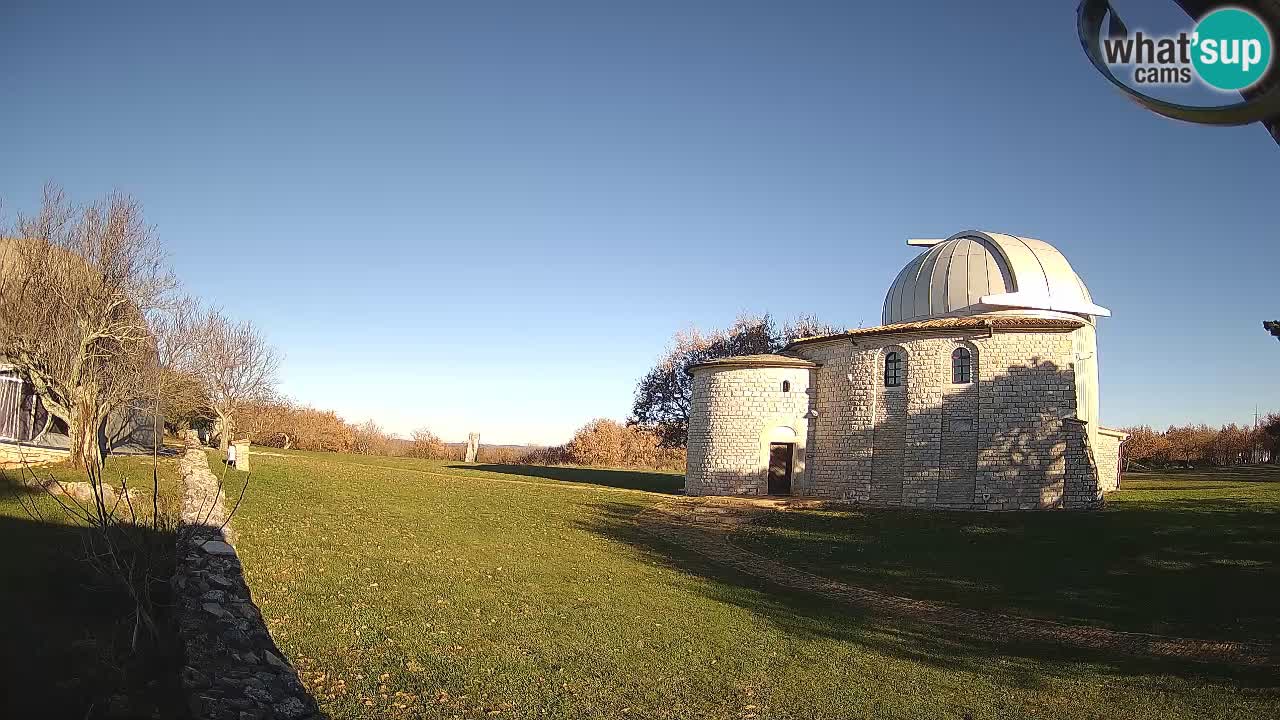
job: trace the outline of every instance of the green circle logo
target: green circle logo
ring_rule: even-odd
[[[1243,90],[1255,84],[1269,68],[1272,56],[1272,39],[1266,27],[1258,17],[1249,11],[1237,8],[1224,8],[1208,14],[1196,25],[1192,40],[1193,48],[1192,61],[1200,78],[1212,87],[1222,90]]]

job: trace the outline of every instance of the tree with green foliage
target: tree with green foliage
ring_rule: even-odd
[[[836,333],[840,331],[810,316],[801,316],[778,327],[769,314],[759,316],[742,316],[728,329],[703,332],[695,328],[676,333],[671,344],[655,366],[639,381],[629,424],[650,428],[656,433],[664,447],[683,447],[687,444],[688,417],[692,392],[692,380],[687,371],[691,365],[727,357],[778,352],[795,339]]]

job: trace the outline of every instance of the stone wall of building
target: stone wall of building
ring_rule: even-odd
[[[882,357],[877,353],[853,352],[854,348],[847,342],[808,346],[797,354],[822,365],[814,372],[810,395],[816,416],[810,419],[805,482],[795,494],[853,502],[871,502],[874,431],[877,414],[885,412],[877,402],[877,388],[872,385],[869,378],[882,371]]]
[[[1101,506],[1103,499],[1103,491],[1099,482],[1094,450],[1090,444],[1090,434],[1087,424],[1078,420],[1068,420],[1063,423],[1061,430],[1066,439],[1064,462],[1069,471],[1063,473],[1062,498],[1057,507],[1068,509],[1093,509]]]
[[[152,412],[145,408],[126,407],[118,409],[110,414],[104,429],[108,447],[113,449],[129,445],[145,447],[153,445],[157,438],[157,424]],[[164,424],[161,416],[159,426]]]
[[[1076,412],[1074,353],[1070,332],[997,332],[940,332],[867,337],[798,346],[793,354],[818,363],[812,393],[816,417],[811,422],[806,463],[807,481],[796,494],[878,504],[990,510],[1094,506],[1097,501],[1097,471],[1087,439],[1080,440],[1078,430],[1064,425]],[[905,356],[904,388],[884,387],[884,353],[896,349]],[[952,383],[952,352],[960,346],[970,350],[975,371],[972,384]]]
[[[0,468],[13,467],[20,467],[24,465],[37,465],[62,461],[69,457],[69,450],[60,448],[48,448],[18,443],[0,442]]]
[[[895,504],[901,501],[906,490],[906,469],[908,461],[908,442],[912,434],[911,429],[912,420],[909,416],[907,390],[909,383],[908,373],[913,370],[908,351],[897,345],[880,349],[876,366],[883,368],[888,352],[896,352],[899,359],[901,385],[897,387],[880,387],[875,405],[871,436],[872,446],[871,485],[868,498],[873,502],[881,504]],[[827,438],[819,438],[819,444]]]
[[[1100,487],[1105,492],[1110,492],[1119,488],[1120,474],[1120,458],[1121,448],[1125,435],[1108,429],[1099,429],[1097,436],[1096,455]]]
[[[1077,412],[1072,337],[1069,333],[1026,332],[1002,333],[974,342],[980,349],[979,436],[974,506],[987,509],[1029,509],[1062,507],[1069,471],[1088,472],[1077,462],[1068,462],[1068,436],[1063,424]]]
[[[810,369],[783,367],[705,367],[694,371],[687,454],[686,492],[691,495],[762,495],[767,493],[768,450],[770,441],[795,443],[793,457],[793,493],[805,494],[806,480],[807,413],[809,409]],[[783,382],[789,383],[789,390],[783,391]]]
[[[1116,483],[1118,436],[1094,430],[1077,418],[1079,392],[1075,363],[1078,341],[1071,331],[997,331],[934,331],[847,338],[798,346],[790,354],[818,363],[819,368],[709,367],[695,371],[690,424],[686,484],[689,494],[757,495],[766,493],[770,432],[789,427],[799,433],[794,460],[793,495],[873,504],[958,509],[1001,510],[1097,507]],[[960,347],[969,351],[972,383],[953,383],[953,353]],[[897,352],[903,360],[901,388],[884,386],[886,353]],[[781,392],[782,380],[791,381],[791,393]]]
[[[982,379],[978,371],[982,365],[982,356],[976,344],[958,339],[952,352],[964,347],[970,354],[968,364],[973,382],[968,384],[945,383],[942,388],[941,434],[936,505],[943,507],[968,507],[974,500],[977,479],[979,439],[980,395]],[[953,372],[949,356],[942,372],[949,378]]]

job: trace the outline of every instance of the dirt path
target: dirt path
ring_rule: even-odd
[[[1278,664],[1275,647],[1260,643],[1213,641],[1120,631],[1084,625],[1071,625],[1044,620],[963,608],[943,603],[900,597],[822,577],[732,545],[727,531],[750,520],[751,513],[761,511],[760,504],[704,499],[683,498],[660,503],[637,514],[633,520],[640,528],[723,565],[782,587],[808,592],[842,604],[854,606],[891,617],[904,618],[946,628],[975,639],[996,642],[1012,641],[1060,645],[1079,649],[1102,650],[1131,655],[1236,665],[1271,666]]]

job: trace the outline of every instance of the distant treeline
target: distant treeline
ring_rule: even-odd
[[[427,428],[419,428],[407,439],[388,434],[373,420],[358,425],[347,423],[334,412],[287,402],[273,402],[246,405],[238,422],[238,431],[258,446],[292,449],[461,461],[465,452],[465,444],[444,442]],[[607,419],[596,419],[581,427],[567,444],[550,447],[528,447],[504,445],[481,445],[476,462],[501,464],[575,465],[642,469],[683,470],[685,465],[685,449],[662,447],[657,433],[650,429],[626,425]]]
[[[1272,413],[1254,427],[1244,427],[1234,424],[1217,427],[1201,424],[1197,425],[1171,426],[1163,431],[1154,430],[1149,426],[1130,427],[1124,430],[1131,434],[1122,447],[1127,469],[1135,465],[1156,466],[1218,466],[1280,462],[1280,413]]]
[[[244,408],[237,427],[254,445],[280,448],[461,461],[465,451],[464,443],[446,443],[425,427],[416,431],[407,440],[386,432],[374,421],[356,425],[345,422],[336,413],[287,402],[257,403]],[[1124,429],[1131,435],[1123,446],[1126,466],[1219,466],[1280,461],[1280,413],[1270,414],[1255,427],[1194,425],[1172,426],[1161,432],[1144,425]],[[477,459],[479,463],[506,464],[572,465],[681,471],[685,466],[685,448],[664,447],[656,430],[598,418],[581,427],[567,444],[549,447],[481,445]]]

